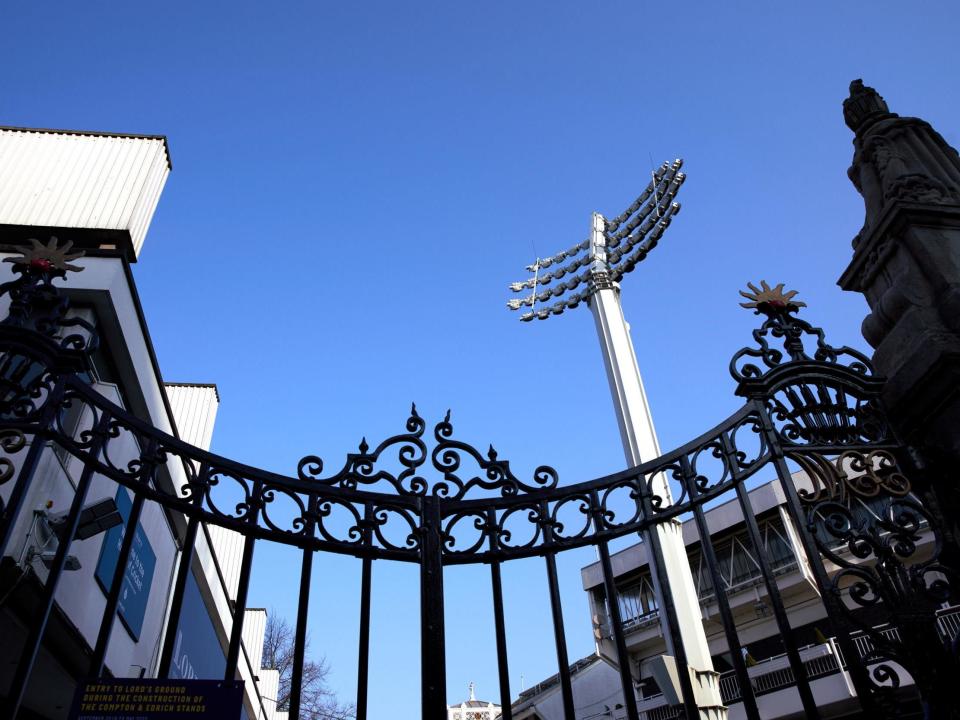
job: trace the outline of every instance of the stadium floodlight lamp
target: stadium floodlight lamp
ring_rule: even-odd
[[[646,188],[626,210],[612,220],[593,212],[589,238],[551,257],[537,259],[526,268],[532,277],[509,285],[511,292],[521,295],[506,302],[511,312],[524,309],[520,321],[543,320],[585,303],[591,306],[628,467],[636,467],[661,455],[628,326],[623,316],[619,282],[654,249],[681,206],[674,200],[685,179],[680,159],[655,169]],[[682,643],[688,663],[701,677],[714,678],[712,655],[703,627],[702,612],[695,592],[683,592],[695,585],[681,534],[674,519],[656,525],[649,531],[657,534],[664,556],[675,559],[664,567],[664,585],[654,575],[654,589],[659,607],[673,607],[681,633],[675,638],[663,612],[660,619],[668,656],[676,657],[675,642]],[[667,506],[673,503],[668,479],[662,471],[649,478],[650,490]],[[703,708],[723,705],[718,684],[712,680],[695,701]],[[621,674],[624,695],[632,691],[632,679],[627,671]],[[665,676],[660,685],[667,692]]]
[[[610,220],[595,212],[591,236],[579,243],[548,258],[536,258],[534,263],[525,268],[533,277],[508,285],[513,293],[531,292],[527,296],[508,300],[507,305],[510,310],[530,309],[519,316],[521,321],[542,320],[588,301],[599,290],[619,281],[636,267],[658,243],[680,208],[675,198],[686,177],[680,170],[684,162],[678,159],[671,163],[665,162],[651,174],[651,181],[640,195],[622,214]]]

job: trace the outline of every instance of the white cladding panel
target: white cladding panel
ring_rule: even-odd
[[[276,669],[262,668],[258,670],[260,696],[261,695],[265,712],[265,716],[264,720],[276,720],[277,712],[277,697],[279,690],[279,673]]]
[[[250,660],[250,663],[257,673],[262,667],[262,654],[267,618],[267,610],[260,608],[248,608],[245,614],[242,632],[242,639]]]
[[[209,532],[214,551],[223,577],[229,599],[235,599],[239,578],[243,546],[243,538],[241,534],[233,530],[227,529],[220,526],[208,523],[206,526]]]
[[[134,252],[138,256],[169,171],[169,162],[165,140],[154,137],[128,137],[48,131],[0,129],[0,224],[123,230],[130,232]]]
[[[214,424],[219,404],[216,388],[211,385],[186,385],[165,383],[165,387],[180,438],[186,442],[206,450],[210,449]]]
[[[219,403],[216,388],[212,385],[190,385],[166,383],[165,388],[175,420],[179,436],[186,442],[206,450],[210,449],[213,430]],[[233,599],[237,587],[242,556],[242,537],[239,533],[208,523],[208,529],[216,558],[222,572],[228,595]]]

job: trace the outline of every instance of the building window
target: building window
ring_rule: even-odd
[[[760,582],[762,577],[759,561],[756,557],[746,531],[714,542],[714,551],[725,592],[730,593],[749,588]],[[618,592],[622,622],[628,626],[657,616],[658,612],[655,595],[649,574],[644,574],[640,579],[623,585]],[[797,560],[781,521],[777,518],[761,522],[759,528],[766,553],[774,573],[784,573],[796,567]],[[715,593],[709,568],[701,551],[698,549],[688,554],[700,601],[711,599]]]

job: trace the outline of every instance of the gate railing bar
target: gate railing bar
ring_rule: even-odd
[[[830,587],[829,579],[818,547],[810,532],[791,473],[787,465],[777,432],[762,400],[753,400],[760,416],[762,430],[768,443],[780,484],[785,496],[788,513],[797,528],[799,537],[818,588],[819,594],[827,612],[826,621],[831,632],[836,638],[842,654],[849,658],[857,658],[858,654],[848,632],[839,627],[837,622],[845,610],[842,599],[835,595]],[[848,669],[863,710],[871,716],[880,717],[884,716],[873,699],[872,690],[873,685],[864,666],[858,662],[851,662]]]
[[[820,717],[819,711],[803,667],[795,634],[790,624],[775,576],[772,571],[748,493],[743,483],[736,483],[736,492],[752,548],[759,565],[777,626],[784,644],[790,665],[797,679],[797,687],[806,716],[815,720]]]
[[[422,714],[423,720],[434,720],[446,715],[445,651],[443,577],[443,564],[439,497],[427,496],[421,499],[420,567],[421,593],[421,660]]]
[[[653,506],[651,489],[647,478],[639,474],[636,478],[636,487],[640,499],[643,517],[649,524],[642,536],[650,549],[651,569],[661,589],[662,605],[661,611],[665,614],[670,637],[674,638],[674,652],[684,709],[688,720],[699,718],[699,710],[690,675],[688,662],[667,573],[660,536],[661,531],[671,531],[660,523],[654,523],[655,513]],[[671,518],[664,521],[668,523],[674,522]]]
[[[102,676],[105,668],[105,658],[119,603],[119,599],[136,531],[144,501],[144,496],[140,494],[135,494],[130,510],[109,591],[101,621],[93,657],[90,664],[89,677],[97,678]]]
[[[89,672],[90,677],[97,678],[102,676],[105,664],[105,658],[119,603],[119,598],[142,509],[145,497],[142,493],[134,492],[134,496],[124,532],[101,622],[97,640]],[[142,459],[139,475],[139,484],[149,485],[156,466],[154,459],[157,451],[157,440],[148,441],[146,452],[140,454]]]
[[[102,618],[93,657],[91,661],[89,673],[90,677],[98,678],[103,675],[106,653],[114,624],[125,573],[142,509],[145,495],[134,490],[134,497],[124,533]],[[153,439],[148,442],[146,452],[141,453],[141,464],[138,483],[145,486],[150,484],[156,467],[155,457],[158,446],[157,440]]]
[[[356,699],[356,720],[366,720],[367,709],[370,621],[371,603],[372,557],[365,555],[362,559],[360,601],[357,695]],[[368,545],[372,543],[373,503],[367,502],[364,507],[364,519],[362,539],[363,543]]]
[[[224,681],[235,681],[242,638],[242,631],[245,617],[254,550],[256,539],[252,533],[245,537],[236,596],[236,601],[224,675]],[[263,503],[264,486],[262,481],[255,481],[253,487],[249,507],[246,514],[246,520],[250,526],[256,527],[258,522],[260,509]]]
[[[562,703],[565,720],[576,720],[573,699],[570,666],[567,649],[555,554],[551,549],[544,552],[551,608],[551,612],[558,665],[558,674],[560,682]],[[554,543],[554,529],[551,523],[549,505],[545,499],[539,503],[540,520],[544,533],[544,543],[549,547]]]
[[[302,551],[302,560],[294,646],[294,653],[290,684],[288,715],[289,720],[299,720],[300,714],[303,669],[306,646],[306,638],[313,556],[314,551],[306,546]],[[310,495],[306,523],[304,530],[305,537],[314,537],[317,508],[317,495]]]
[[[512,710],[509,677],[509,668],[506,638],[500,561],[496,559],[496,554],[499,548],[498,528],[495,508],[487,508],[486,519],[490,550],[494,557],[490,562],[495,631],[501,711],[501,720],[512,720]]]
[[[565,720],[575,720],[571,678],[566,643],[561,600],[559,590],[558,578],[555,553],[549,551],[544,555],[547,571],[555,645],[557,656],[562,702]]]
[[[173,595],[162,646],[162,651],[157,673],[159,678],[168,679],[172,661],[188,577],[192,570],[192,560],[200,518],[199,512],[203,501],[203,488],[207,485],[210,468],[209,464],[203,464],[191,489],[192,494],[190,500],[197,513],[189,517],[183,544],[180,551],[179,565],[172,593]]]
[[[629,655],[626,644],[617,595],[616,585],[607,540],[600,540],[597,545],[604,583],[610,622],[615,644],[621,686],[628,720],[639,720],[639,717]],[[603,526],[602,510],[599,495],[595,489],[591,494],[591,505],[594,509],[593,520],[598,534]]]
[[[10,686],[10,694],[8,700],[8,717],[15,720],[26,692],[44,635],[60,578],[63,573],[69,549],[78,527],[81,512],[94,475],[94,466],[92,462],[87,462],[76,487],[75,494],[62,529],[56,551],[44,586],[36,616],[30,625],[26,640]],[[111,416],[103,411],[93,427],[90,453],[93,458],[98,458],[105,444]]]
[[[66,384],[61,376],[46,401],[46,405],[39,421],[33,432],[30,445],[8,499],[5,505],[0,504],[2,511],[0,518],[0,557],[6,554],[8,544],[11,538],[12,532],[27,490],[30,485],[42,453],[47,445],[46,432],[53,423],[62,402]]]
[[[760,715],[741,650],[741,644],[732,612],[725,592],[718,590],[716,594],[716,600],[727,641],[729,652],[737,679],[746,690],[743,700],[744,710],[749,720],[760,720]],[[698,500],[698,489],[694,480],[694,474],[688,457],[681,457],[681,468],[684,482],[692,504],[694,517],[700,539],[701,552],[707,565],[713,586],[718,589],[723,588],[719,566],[713,546],[711,536],[702,505]],[[739,484],[742,480],[738,477],[736,456],[727,434],[722,432],[721,439],[723,454],[734,481]]]
[[[598,542],[598,548],[609,609],[609,613],[617,655],[618,667],[626,711],[628,720],[639,720],[638,712],[628,650],[626,646],[625,637],[616,600],[616,590],[608,544],[606,540]]]

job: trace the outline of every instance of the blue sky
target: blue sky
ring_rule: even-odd
[[[840,105],[854,77],[879,89],[896,113],[923,117],[959,145],[957,11],[955,3],[712,3],[564,2],[166,3],[162,5],[90,2],[7,6],[0,124],[167,134],[174,166],[135,273],[163,373],[169,381],[216,381],[223,397],[213,449],[252,464],[292,474],[301,455],[319,454],[335,467],[364,435],[373,441],[401,431],[411,400],[432,423],[450,406],[458,436],[484,448],[489,441],[523,474],[547,462],[569,483],[618,470],[625,464],[590,316],[585,308],[533,325],[520,324],[504,307],[509,282],[524,277],[523,265],[585,238],[592,210],[615,216],[641,191],[653,164],[683,156],[689,179],[679,195],[684,207],[658,249],[624,283],[623,300],[663,448],[676,447],[738,408],[726,367],[730,355],[748,340],[755,318],[738,307],[737,291],[749,281],[787,282],[809,304],[804,316],[824,326],[833,341],[865,347],[858,330],[867,304],[836,286],[863,218],[862,202],[845,176],[852,152]],[[371,718],[415,717],[418,705],[416,568],[375,564]],[[471,679],[483,698],[498,698],[488,578],[485,568],[455,569],[446,573],[450,702],[461,700]],[[350,558],[319,558],[311,617],[312,646],[329,657],[334,687],[349,699],[354,691],[359,568]],[[541,560],[505,569],[513,690],[556,672]],[[251,603],[295,614],[295,554],[258,548]],[[571,660],[592,651],[591,627],[577,569],[593,559],[588,551],[560,559]]]

